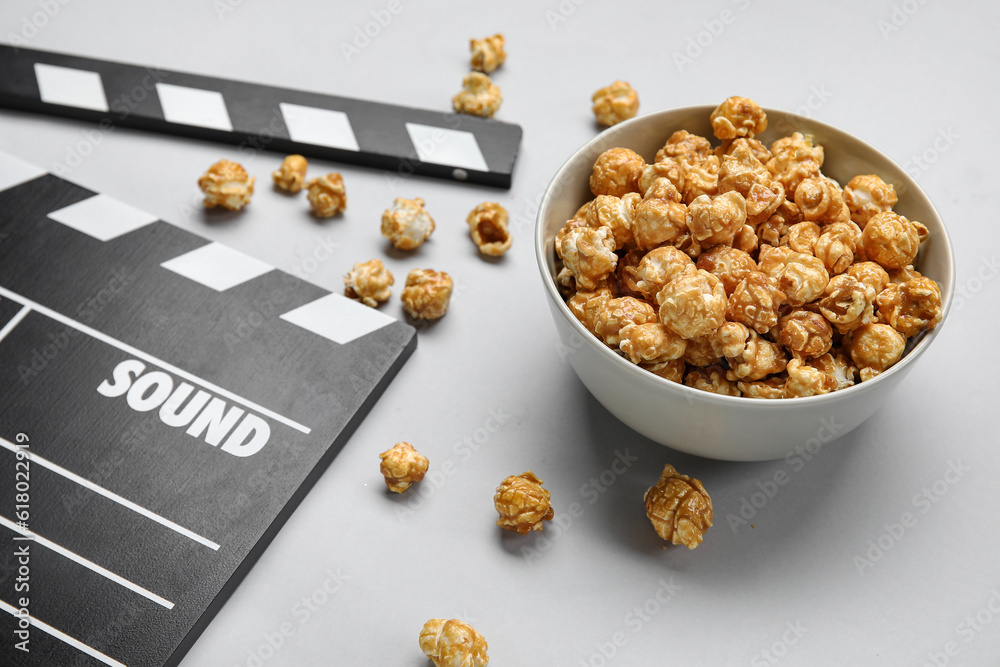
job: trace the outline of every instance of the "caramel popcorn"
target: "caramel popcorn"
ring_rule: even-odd
[[[669,282],[681,274],[694,271],[696,267],[690,257],[673,246],[662,246],[645,253],[638,264],[636,271],[637,280],[636,287],[649,302],[655,301],[656,294]]]
[[[663,324],[682,337],[689,339],[705,335],[717,329],[724,321],[728,301],[721,280],[708,271],[697,270],[682,274],[666,284],[656,295],[656,300],[659,305],[659,319]]]
[[[863,382],[873,378],[899,361],[904,351],[906,337],[887,324],[877,323],[871,323],[860,326],[853,334],[850,347],[850,355],[859,372],[860,377]]]
[[[822,234],[815,240],[813,249],[814,255],[823,261],[828,271],[832,275],[843,273],[851,266],[855,259],[855,255],[861,247],[862,231],[853,221],[826,224],[822,229]]]
[[[876,295],[872,288],[851,276],[845,274],[836,276],[829,281],[822,298],[818,300],[817,305],[820,313],[842,334],[852,331],[864,324],[870,323],[873,319],[873,306]]]
[[[510,247],[512,243],[508,225],[509,214],[500,204],[493,202],[483,202],[471,211],[467,217],[467,221],[472,239],[482,254],[493,256],[502,256]]]
[[[489,663],[488,644],[484,637],[471,626],[459,619],[429,619],[422,628],[419,638],[419,647],[436,667],[486,667]]]
[[[697,260],[697,268],[705,270],[717,276],[722,282],[727,296],[731,296],[737,285],[751,273],[757,271],[757,264],[748,253],[738,249],[721,245],[716,245],[701,253]]]
[[[780,138],[771,144],[771,158],[766,162],[766,166],[771,173],[783,186],[787,197],[793,197],[798,186],[805,179],[818,177],[824,158],[824,150],[822,146],[814,146],[811,138],[795,131],[792,135]]]
[[[379,259],[374,259],[363,263],[356,263],[344,278],[345,288],[345,296],[351,299],[360,301],[373,308],[388,300],[391,295],[391,287],[394,283],[394,278]]]
[[[608,279],[613,284],[613,288],[619,296],[629,296],[641,299],[646,298],[639,289],[638,284],[640,280],[638,273],[638,266],[646,253],[633,248],[619,258],[615,271]]]
[[[505,39],[502,34],[498,33],[480,40],[475,38],[470,40],[471,64],[472,69],[482,73],[490,74],[503,64],[506,58],[505,45]]]
[[[380,470],[385,479],[386,486],[391,492],[398,493],[404,492],[414,483],[422,480],[428,469],[428,459],[421,455],[409,442],[398,442],[390,449],[380,454],[381,463]]]
[[[746,149],[764,165],[773,158],[769,149],[761,142],[754,138],[738,137],[736,139],[725,141],[715,150],[716,155],[721,159],[726,155],[730,155],[741,147]]]
[[[557,232],[554,245],[557,256],[562,260],[561,248],[563,240],[572,229],[583,227],[589,227],[586,217],[574,217],[566,222],[564,226]],[[589,212],[589,205],[587,209]]]
[[[198,180],[198,184],[205,196],[203,202],[205,208],[219,207],[235,211],[240,210],[249,203],[254,191],[254,177],[249,177],[242,165],[223,159],[212,165]]]
[[[499,527],[524,535],[532,531],[542,531],[544,521],[551,520],[555,514],[550,502],[550,493],[540,486],[544,483],[531,470],[520,475],[507,477],[497,488],[493,501],[500,517],[496,522]]]
[[[777,399],[786,398],[785,387],[787,378],[772,377],[764,380],[760,380],[751,382],[742,381],[736,382],[743,396],[750,398],[769,399]]]
[[[838,387],[835,379],[801,359],[794,358],[786,365],[787,379],[784,386],[786,397],[801,397],[819,395],[833,391]]]
[[[587,217],[587,225],[593,228],[604,226],[609,228],[612,232],[616,249],[631,248],[634,244],[634,239],[632,227],[636,206],[641,199],[637,193],[628,193],[622,197],[618,197],[611,195],[601,195],[597,196],[588,210]]]
[[[685,161],[692,164],[699,163],[714,155],[710,142],[706,138],[691,134],[685,130],[678,130],[671,135],[663,147],[657,153],[655,158],[658,163],[666,157],[679,161]]]
[[[848,268],[847,273],[861,282],[870,285],[875,291],[877,296],[890,282],[890,277],[888,272],[875,262],[866,261],[855,263]]]
[[[688,204],[698,197],[704,195],[713,196],[720,193],[719,182],[721,167],[720,159],[716,155],[712,155],[702,161],[694,162],[682,158],[679,163],[684,173],[684,184],[682,190],[682,201]]]
[[[721,140],[731,140],[737,137],[753,137],[767,129],[767,120],[765,112],[758,104],[749,98],[734,96],[727,99],[714,110],[710,116],[710,120],[714,135]]]
[[[767,339],[760,336],[753,330],[749,330],[744,348],[738,355],[726,356],[730,366],[727,376],[732,381],[740,380],[749,381],[759,380],[767,376],[782,372],[786,368],[787,358],[781,346]]]
[[[651,164],[646,164],[638,180],[639,192],[644,197],[652,185],[660,179],[667,179],[672,185],[675,192],[670,198],[675,198],[674,200],[680,202],[685,180],[684,170],[678,162],[669,157],[665,157]],[[662,196],[658,198],[667,198]]]
[[[858,225],[863,228],[874,215],[884,211],[891,211],[898,199],[893,185],[886,183],[876,175],[857,175],[849,181],[843,192],[844,200],[850,212],[851,218]]]
[[[703,248],[719,244],[730,245],[736,234],[746,222],[747,210],[746,200],[738,192],[731,191],[712,197],[702,195],[694,199],[688,207],[689,218],[688,226],[693,237]]]
[[[683,355],[687,345],[687,341],[671,331],[658,322],[650,322],[636,325],[630,323],[621,328],[619,347],[634,364],[654,364],[679,359]]]
[[[619,297],[607,301],[595,317],[595,332],[601,338],[612,348],[616,348],[620,345],[622,332],[628,326],[657,322],[656,312],[650,304],[633,297]]]
[[[640,364],[641,367],[650,372],[672,382],[678,383],[682,383],[685,369],[685,363],[683,359],[649,364]]]
[[[855,385],[855,374],[858,370],[847,357],[839,353],[835,357],[832,353],[827,353],[810,360],[810,364],[832,378],[836,385],[835,390],[839,390],[851,386]]]
[[[285,157],[279,169],[271,173],[275,186],[282,190],[292,193],[297,193],[303,188],[308,164],[306,158],[297,154],[293,154]]]
[[[796,205],[786,199],[764,222],[757,225],[756,230],[759,239],[762,243],[776,247],[788,245],[791,227],[802,221],[801,213]]]
[[[748,224],[744,224],[737,233],[734,238],[731,246],[748,254],[755,253],[759,245],[759,240],[753,227]]]
[[[678,245],[690,236],[688,224],[688,210],[685,205],[671,200],[652,197],[647,197],[637,203],[632,224],[633,239],[638,249],[651,250],[664,244]],[[652,188],[647,194],[653,192]]]
[[[829,281],[829,275],[822,261],[811,255],[796,252],[788,247],[773,247],[765,245],[760,248],[758,259],[759,270],[769,276],[776,284],[777,288],[785,294],[788,305],[799,306],[812,301],[822,295]]]
[[[747,222],[754,226],[765,220],[775,212],[785,199],[785,191],[780,182],[774,179],[768,170],[753,154],[747,146],[739,145],[729,154],[723,157],[718,177],[718,190],[720,194],[732,191],[739,192],[746,201]]]
[[[602,125],[611,126],[634,117],[638,111],[639,101],[636,91],[626,82],[618,80],[606,87],[600,89],[593,94],[592,99],[593,105],[592,109],[595,116]]]
[[[745,277],[736,287],[728,300],[726,316],[729,320],[743,324],[761,334],[767,332],[778,323],[778,310],[785,300],[784,294],[774,286],[765,274],[755,271]]]
[[[610,288],[603,287],[591,292],[576,292],[567,302],[569,309],[580,322],[593,334],[597,336],[597,319],[606,302],[614,298]]]
[[[814,222],[808,221],[804,221],[792,225],[788,227],[786,244],[796,252],[808,254],[814,254],[814,247],[822,232],[820,226]]]
[[[589,183],[593,196],[608,195],[623,197],[626,193],[639,191],[639,180],[646,165],[644,159],[632,150],[625,148],[612,148],[602,153],[595,161]]]
[[[877,295],[877,304],[881,321],[888,324],[908,338],[935,327],[941,321],[942,313],[941,291],[935,281],[925,277],[919,277],[899,283],[891,283]]]
[[[818,313],[799,308],[779,317],[777,339],[795,358],[804,359],[810,359],[827,353],[832,345],[833,330],[827,319]]]
[[[491,118],[501,105],[502,97],[499,87],[491,81],[487,75],[479,72],[471,72],[463,78],[463,91],[455,95],[452,100],[454,110],[459,113]]]
[[[646,513],[658,535],[673,544],[686,546],[690,549],[694,549],[702,542],[704,533],[712,526],[713,512],[711,499],[702,483],[698,480],[677,472],[672,465],[666,464],[657,483],[646,491],[644,498]]]
[[[418,197],[412,200],[398,197],[394,201],[392,207],[384,211],[381,220],[381,234],[390,240],[393,246],[401,250],[413,250],[420,246],[432,233],[435,229],[434,221],[424,207],[424,200]]]
[[[711,366],[716,366],[724,361],[724,356],[718,330],[706,335],[691,339],[687,339],[687,344],[682,359],[688,364],[694,367],[704,368]]]
[[[562,240],[560,254],[567,269],[572,272],[578,288],[588,291],[594,289],[598,281],[604,279],[615,269],[618,259],[614,252],[615,248],[612,230],[607,227],[592,228],[588,227],[578,227],[568,231]]]
[[[917,227],[906,218],[891,211],[884,211],[876,214],[868,220],[863,232],[862,239],[864,250],[868,258],[886,269],[899,269],[912,264],[918,252],[920,241],[920,233]]]
[[[319,217],[331,217],[345,210],[347,205],[345,188],[342,177],[339,173],[329,173],[327,175],[309,180],[306,184],[307,196],[312,212]]]
[[[850,213],[845,203],[842,191],[838,184],[831,179],[824,177],[810,177],[801,181],[795,190],[794,202],[798,207],[806,220],[820,223],[846,221],[850,219]]]
[[[414,269],[408,274],[401,298],[404,310],[412,319],[437,319],[443,317],[447,311],[453,288],[453,281],[447,273],[428,269]]]
[[[727,378],[726,371],[722,366],[712,365],[708,366],[693,368],[686,373],[683,380],[683,384],[698,390],[722,395],[735,396],[741,396],[740,390],[736,382],[731,381]]]

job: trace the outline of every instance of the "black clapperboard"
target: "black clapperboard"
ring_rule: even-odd
[[[394,318],[275,269],[262,262],[167,223],[125,203],[78,186],[0,152],[0,545],[0,665],[158,666],[178,663],[416,346],[415,329]],[[25,627],[30,654],[15,648]]]

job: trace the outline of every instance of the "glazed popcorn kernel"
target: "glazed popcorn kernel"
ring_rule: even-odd
[[[307,196],[312,212],[319,217],[331,217],[345,210],[347,205],[346,193],[342,177],[339,173],[330,173],[325,176],[311,179],[306,184]]]
[[[720,193],[719,182],[721,167],[721,161],[716,155],[711,156],[699,162],[690,162],[684,158],[679,161],[684,174],[684,184],[682,190],[683,203],[689,204],[700,195],[713,196]]]
[[[362,263],[356,263],[344,278],[345,288],[345,296],[351,299],[360,301],[371,307],[376,307],[381,303],[387,301],[391,295],[391,287],[394,283],[394,277],[378,258]]]
[[[703,368],[720,365],[724,360],[724,353],[720,343],[718,329],[707,335],[687,340],[686,348],[682,358],[690,367]],[[744,329],[742,325],[736,325]]]
[[[506,58],[505,45],[505,39],[502,34],[498,33],[482,39],[470,39],[471,63],[472,69],[483,73],[490,74],[503,64]]]
[[[791,306],[801,306],[814,300],[822,295],[829,281],[829,275],[822,261],[811,255],[796,252],[787,246],[777,247],[762,245],[758,257],[758,269],[769,276],[786,296],[786,303]]]
[[[664,244],[679,245],[685,237],[690,238],[688,222],[688,208],[683,204],[668,199],[652,198],[643,198],[636,206],[632,226],[632,232],[635,245],[641,250],[651,250]]]
[[[428,459],[421,455],[409,442],[398,442],[390,449],[380,454],[379,458],[381,459],[380,470],[385,479],[386,486],[391,492],[398,493],[404,492],[414,483],[422,480],[428,469]]]
[[[855,384],[855,376],[857,369],[847,357],[840,353],[835,354],[827,353],[810,360],[810,365],[820,370],[833,379],[836,384],[836,390],[842,389],[851,386]]]
[[[424,624],[419,637],[419,647],[436,667],[486,667],[489,663],[488,644],[484,637],[470,625],[458,619],[430,619]]]
[[[587,226],[594,228],[605,226],[611,230],[614,238],[616,249],[625,249],[634,246],[634,239],[632,227],[636,207],[641,199],[637,193],[628,193],[622,197],[618,197],[611,195],[600,195],[594,199],[587,212]]]
[[[825,394],[835,390],[837,386],[836,380],[822,371],[812,366],[809,362],[798,359],[791,359],[786,366],[787,378],[785,385],[785,391],[786,397],[801,397]]]
[[[297,154],[293,154],[285,157],[281,165],[278,170],[272,172],[272,178],[275,186],[282,190],[292,193],[297,193],[303,188],[308,165],[306,158]]]
[[[500,204],[493,202],[483,202],[472,210],[467,217],[471,238],[482,254],[493,256],[501,256],[511,247],[512,241],[508,225],[509,214]]]
[[[683,384],[698,390],[722,395],[741,396],[737,383],[729,380],[723,367],[719,365],[712,365],[703,367],[693,368],[684,375]]]
[[[712,526],[713,514],[711,498],[702,483],[698,480],[677,472],[672,465],[666,464],[656,484],[648,489],[644,496],[646,513],[658,535],[673,544],[686,546],[690,549],[694,549],[702,542],[704,533]]]
[[[721,244],[731,245],[736,234],[744,225],[747,213],[746,202],[742,195],[733,191],[713,197],[702,195],[694,199],[688,207],[689,216],[688,225],[693,238],[703,247]]]
[[[453,281],[447,273],[428,269],[415,269],[408,274],[401,298],[404,310],[412,319],[437,319],[443,317],[447,312],[453,288]]]
[[[906,218],[891,211],[882,211],[870,218],[864,228],[862,239],[863,248],[868,259],[877,263],[887,270],[900,269],[913,263],[919,249],[921,234],[917,227]]]
[[[629,83],[619,80],[606,87],[597,90],[592,96],[592,110],[599,123],[606,126],[611,126],[634,117],[638,111],[639,103],[638,95]]]
[[[767,376],[782,372],[785,368],[788,358],[780,345],[760,336],[754,330],[749,330],[749,335],[746,341],[744,348],[739,354],[731,356],[727,355],[730,367],[726,377],[733,381],[739,380],[750,381],[759,380]]]
[[[655,158],[658,163],[666,157],[679,161],[685,161],[692,164],[702,162],[715,154],[708,139],[690,133],[685,130],[678,130],[672,134],[664,145],[657,153]]]
[[[808,221],[804,221],[789,226],[787,232],[787,240],[786,245],[797,252],[808,254],[814,254],[814,247],[816,240],[820,237],[822,230],[820,226],[814,222]]]
[[[832,346],[833,329],[827,319],[820,314],[809,310],[801,309],[796,309],[780,317],[778,323],[777,339],[795,358],[804,359],[810,359],[827,353]]]
[[[717,330],[724,320],[728,301],[721,280],[714,275],[704,270],[685,273],[666,284],[656,295],[660,322],[682,337],[688,339],[702,336]]]
[[[499,87],[491,81],[487,75],[479,72],[471,72],[463,78],[463,91],[455,95],[452,100],[454,110],[459,113],[484,117],[492,117],[501,105],[502,97]]]
[[[836,222],[824,225],[820,236],[814,241],[813,254],[823,261],[830,275],[835,275],[845,272],[853,263],[857,254],[863,251],[862,240],[862,231],[853,221],[846,222]]]
[[[757,159],[764,165],[773,157],[769,149],[761,142],[754,138],[739,137],[733,140],[723,141],[721,145],[715,149],[715,153],[720,159],[726,155],[731,154],[742,147],[748,150]]]
[[[646,165],[644,159],[632,150],[625,148],[612,148],[602,153],[594,163],[589,183],[593,196],[610,195],[621,197],[630,192],[639,192],[639,180]]]
[[[843,192],[844,199],[850,212],[851,218],[858,225],[863,228],[873,216],[883,211],[891,211],[898,199],[893,185],[886,183],[877,175],[857,175],[849,181]]]
[[[705,270],[719,277],[728,296],[732,295],[738,284],[751,273],[757,271],[757,264],[747,252],[735,248],[722,245],[716,245],[701,253],[697,260],[697,268]]]
[[[695,272],[697,268],[691,258],[683,252],[672,246],[661,246],[653,249],[643,255],[636,269],[637,282],[636,286],[646,299],[651,302],[655,301],[656,294],[668,283],[675,278],[685,273]]]
[[[639,364],[642,368],[660,377],[676,383],[682,383],[686,366],[683,359],[676,360],[657,363],[643,364]]]
[[[759,241],[754,227],[748,224],[744,224],[737,232],[732,243],[732,247],[748,254],[755,253],[759,246]]]
[[[778,323],[778,311],[785,300],[784,294],[773,285],[768,277],[762,273],[754,271],[740,282],[728,299],[726,315],[728,320],[740,323],[761,334],[767,332]]]
[[[639,193],[644,196],[653,184],[660,179],[666,178],[673,186],[676,193],[676,201],[681,202],[681,191],[684,186],[684,170],[677,161],[669,157],[664,157],[654,163],[645,165],[638,181]]]
[[[754,226],[767,219],[785,201],[785,191],[780,182],[774,179],[768,170],[752,153],[748,147],[740,145],[733,152],[723,157],[718,177],[718,190],[719,194],[734,191],[742,195],[746,201],[747,222]]]
[[[794,202],[798,207],[806,220],[822,223],[850,220],[850,213],[844,201],[843,194],[839,185],[831,179],[824,177],[809,177],[799,183],[794,195]]]
[[[205,208],[211,208],[218,207],[233,211],[240,210],[249,203],[254,191],[254,177],[249,177],[242,165],[223,159],[212,165],[198,180],[198,184],[205,196],[203,202]]]
[[[767,129],[767,120],[765,112],[758,104],[749,98],[733,96],[721,103],[710,115],[710,122],[712,126],[714,135],[721,140],[730,140],[740,137],[753,137]]]
[[[578,227],[568,231],[562,240],[560,246],[560,254],[565,266],[574,276],[578,289],[591,290],[614,270],[617,264],[618,258],[615,252],[613,233],[607,226],[595,229],[588,227]]]
[[[832,278],[825,289],[823,297],[817,301],[818,310],[842,335],[872,321],[873,321],[873,307],[876,296],[874,290],[868,285],[860,282],[852,276],[844,274]]]
[[[509,476],[497,487],[493,502],[500,517],[496,523],[500,527],[522,535],[534,531],[542,531],[544,521],[553,519],[554,511],[550,502],[550,493],[541,486],[543,482],[531,470],[520,475]]]
[[[820,176],[820,169],[824,160],[824,150],[822,146],[814,146],[810,137],[795,131],[792,135],[780,138],[771,144],[771,158],[766,162],[766,166],[772,174],[783,186],[788,197],[793,197],[798,185],[807,178],[812,178]]]
[[[591,292],[577,292],[567,301],[567,305],[576,318],[594,335],[598,335],[596,331],[597,318],[607,301],[615,298],[610,289],[605,286]]]
[[[683,355],[687,345],[687,341],[671,331],[658,322],[651,322],[635,325],[630,323],[621,328],[619,347],[634,364],[654,364],[678,359]]]
[[[877,295],[877,306],[881,321],[888,324],[908,338],[935,327],[942,319],[942,305],[940,289],[934,280],[924,277],[919,277],[899,283],[891,283]]]
[[[613,348],[619,347],[623,330],[628,326],[657,322],[656,310],[649,304],[633,297],[619,297],[608,300],[596,315],[595,320],[595,332],[608,345]]]
[[[770,377],[764,380],[750,382],[740,381],[736,383],[743,396],[750,398],[769,399],[777,399],[786,398],[785,389],[787,378]]]
[[[392,207],[384,211],[381,220],[381,234],[388,239],[395,248],[402,250],[413,250],[420,246],[436,230],[434,221],[424,207],[424,201],[419,197],[412,200],[398,197],[394,201]]]
[[[857,366],[862,382],[873,378],[899,361],[904,351],[906,337],[887,324],[877,323],[871,323],[860,326],[853,334],[849,350],[852,361]]]
[[[788,244],[791,226],[803,221],[800,211],[796,205],[786,199],[764,222],[757,225],[756,230],[759,239],[762,244],[766,244],[776,247]]]
[[[614,273],[609,276],[609,282],[619,296],[629,296],[641,299],[646,299],[638,287],[639,277],[637,272],[639,264],[646,253],[639,250],[634,249],[619,258]]]

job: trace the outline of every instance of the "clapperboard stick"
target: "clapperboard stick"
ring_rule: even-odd
[[[402,175],[418,174],[509,189],[522,131],[517,125],[467,115],[439,112],[334,96],[17,47],[0,44],[0,106],[239,145],[253,150],[266,149],[376,168]]]

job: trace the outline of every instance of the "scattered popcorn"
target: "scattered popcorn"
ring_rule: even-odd
[[[325,176],[311,179],[306,183],[307,197],[313,213],[319,217],[331,217],[345,210],[347,205],[345,188],[342,177],[339,173],[330,173]]]
[[[592,99],[593,105],[592,109],[595,116],[602,125],[611,126],[634,117],[638,111],[639,103],[638,95],[629,83],[619,80],[608,86],[600,89],[593,94]]]
[[[206,208],[220,207],[229,210],[237,211],[249,204],[254,191],[254,177],[249,177],[242,165],[223,159],[212,165],[198,180],[198,185],[205,195],[203,203]]]
[[[459,113],[491,118],[501,105],[502,97],[499,87],[493,83],[488,76],[479,72],[471,72],[463,78],[463,91],[455,95],[452,100],[454,110]]]
[[[414,269],[408,274],[401,298],[404,310],[412,319],[437,319],[443,317],[447,312],[453,288],[453,281],[447,273],[426,269]]]
[[[363,263],[356,263],[344,278],[345,288],[345,296],[351,299],[360,301],[373,308],[388,300],[391,295],[391,287],[394,283],[394,278],[379,259],[374,259]]]
[[[398,442],[390,449],[380,454],[381,463],[380,470],[385,479],[386,486],[391,492],[398,493],[404,492],[414,483],[422,480],[428,469],[428,459],[421,455],[409,442]]]
[[[496,490],[494,501],[495,507],[499,514],[499,518],[496,523],[500,527],[523,535],[533,531],[542,531],[544,521],[551,520],[555,514],[550,502],[550,493],[541,486],[543,482],[531,470],[520,475],[510,476],[503,480]]]
[[[272,173],[273,183],[280,189],[294,194],[299,192],[304,186],[308,164],[306,158],[297,154],[286,156],[279,169]]]
[[[435,230],[435,223],[424,207],[424,202],[421,198],[407,199],[398,196],[394,201],[392,207],[384,211],[381,220],[381,232],[398,250],[413,250],[420,246]]]
[[[489,661],[487,640],[471,626],[459,619],[431,619],[424,624],[419,637],[419,647],[436,667],[487,667]]]
[[[511,247],[512,241],[508,226],[509,215],[505,208],[494,202],[483,202],[472,210],[467,217],[467,221],[472,239],[482,254],[493,256],[501,256]]]
[[[483,39],[470,39],[471,63],[472,69],[483,73],[491,74],[506,61],[505,39],[502,34],[498,33]]]
[[[665,540],[694,549],[702,542],[704,533],[712,526],[713,514],[711,498],[700,481],[677,472],[672,465],[666,464],[657,483],[646,491],[644,498],[646,512],[658,535]]]

